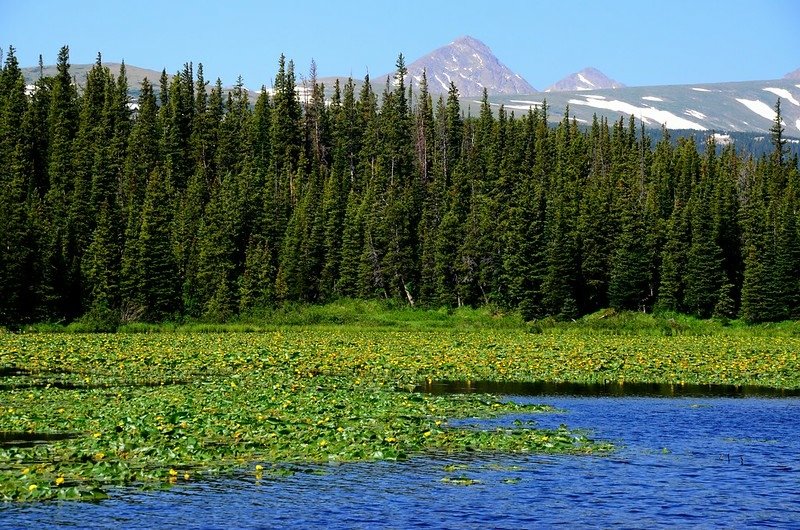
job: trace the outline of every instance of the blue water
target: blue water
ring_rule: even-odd
[[[620,449],[608,457],[459,455],[431,455],[397,463],[385,462],[322,466],[303,470],[290,476],[256,478],[250,473],[237,477],[180,486],[164,492],[114,491],[112,499],[93,504],[66,502],[0,506],[0,528],[156,528],[170,526],[188,528],[538,528],[551,526],[634,528],[736,528],[755,527],[800,528],[800,399],[609,397],[600,398],[541,396],[516,400],[551,404],[567,412],[554,414],[505,417],[487,422],[468,420],[459,423],[481,428],[534,420],[542,427],[556,427],[563,422],[572,428],[589,428],[593,437],[615,442]],[[478,481],[470,485],[455,483],[463,479]]]

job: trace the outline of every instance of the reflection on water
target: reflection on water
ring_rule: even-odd
[[[487,428],[534,421],[541,427],[554,427],[564,423],[573,428],[589,430],[594,437],[616,442],[620,449],[609,457],[472,454],[456,455],[430,454],[401,461],[297,467],[298,472],[258,479],[250,471],[236,477],[192,483],[164,492],[116,491],[111,499],[94,504],[57,502],[34,505],[0,505],[0,527],[147,528],[165,527],[224,528],[540,528],[544,527],[679,528],[703,528],[800,527],[800,399],[613,397],[550,396],[513,398],[524,403],[546,403],[566,412],[509,416],[487,420],[466,420]]]
[[[69,433],[55,433],[33,432],[0,431],[0,448],[7,446],[28,447],[36,444],[68,439],[77,437],[79,434]]]
[[[800,397],[800,389],[788,390],[757,386],[712,385],[680,384],[630,383],[593,383],[589,384],[577,383],[529,382],[463,381],[434,381],[419,385],[414,391],[433,394],[481,393],[516,396],[537,396],[628,397],[775,397]]]

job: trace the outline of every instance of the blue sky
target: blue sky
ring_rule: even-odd
[[[61,45],[70,45],[72,64],[93,62],[99,50],[105,60],[176,72],[184,62],[203,62],[207,79],[219,77],[229,86],[240,74],[250,89],[270,84],[281,52],[294,61],[299,74],[307,73],[312,58],[316,61],[319,75],[380,75],[391,70],[400,51],[410,61],[462,35],[469,34],[485,42],[502,61],[540,90],[582,67],[594,66],[613,78],[630,86],[773,79],[800,67],[800,3],[795,0],[672,0],[602,1],[550,0],[546,2],[509,0],[440,2],[415,0],[358,2],[304,0],[262,1],[218,0],[213,2],[161,0],[96,1],[0,0],[0,47],[15,46],[21,65],[36,66],[40,52],[46,64],[52,64]]]

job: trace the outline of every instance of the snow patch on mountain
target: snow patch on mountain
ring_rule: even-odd
[[[443,90],[449,90],[449,85],[442,80],[438,75],[439,74],[434,74],[434,77],[437,82],[441,85]],[[421,79],[421,76],[418,77]]]
[[[750,110],[760,116],[771,121],[774,121],[776,117],[776,112],[767,104],[759,100],[752,100],[741,98],[736,98],[736,101],[746,106]]]
[[[653,96],[643,96],[641,99],[643,100],[657,102],[662,102],[665,101],[661,98]]]
[[[763,90],[774,94],[784,99],[797,106],[800,106],[800,102],[786,89],[771,87],[767,87],[763,89]]]
[[[693,87],[692,90],[700,92],[713,92],[709,89],[697,87]]]
[[[795,124],[798,130],[800,130],[800,119],[798,119]]]
[[[526,111],[530,110],[533,105],[519,105],[507,104],[502,106],[506,110],[522,110]],[[500,105],[499,104],[493,104],[491,105],[498,106]]]
[[[580,81],[593,88],[596,88],[596,85],[591,81],[585,77],[582,73],[578,73],[577,75]]]
[[[684,113],[695,118],[703,120],[707,119],[706,115],[698,111],[691,109],[687,109]]]
[[[649,106],[641,107],[625,102],[617,100],[608,101],[593,99],[570,99],[568,104],[573,105],[587,106],[615,111],[636,117],[648,124],[652,121],[657,124],[662,125],[670,129],[690,129],[703,131],[708,129],[700,124],[680,117],[670,112],[657,109]]]

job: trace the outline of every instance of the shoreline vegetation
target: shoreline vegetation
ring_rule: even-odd
[[[490,329],[515,330],[531,333],[581,333],[588,332],[617,335],[669,336],[679,335],[700,336],[720,334],[729,335],[734,334],[800,337],[800,321],[788,320],[753,324],[743,320],[720,317],[703,319],[695,316],[669,311],[619,311],[609,307],[571,320],[554,317],[526,320],[519,311],[490,304],[482,307],[438,308],[413,307],[395,299],[369,300],[344,298],[325,304],[293,303],[288,302],[278,306],[262,308],[221,321],[187,317],[159,322],[143,322],[120,323],[110,326],[89,317],[70,322],[44,322],[4,327],[0,324],[0,333],[198,333],[265,332],[287,328],[322,327],[405,331],[466,330]]]
[[[635,382],[756,385],[787,389],[800,388],[800,328],[793,322],[748,327],[737,322],[704,321],[678,315],[600,312],[570,323],[551,321],[525,322],[518,314],[489,309],[420,310],[383,302],[345,300],[324,306],[294,306],[229,324],[196,323],[141,325],[113,333],[80,333],[73,325],[59,328],[36,326],[0,336],[0,500],[31,501],[50,499],[97,499],[124,493],[118,486],[158,488],[194,481],[220,473],[245,472],[257,480],[294,472],[314,464],[399,459],[437,452],[607,454],[614,447],[567,429],[541,430],[528,420],[548,407],[522,405],[488,394],[431,395],[414,391],[425,381],[570,382]],[[523,416],[522,424],[486,431],[449,426],[448,420],[509,414]]]

